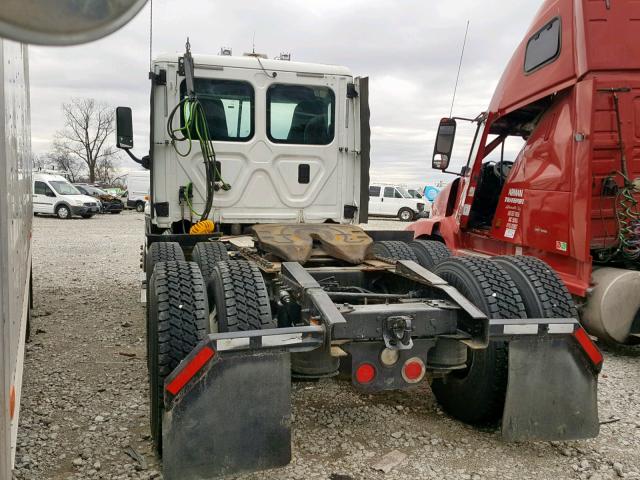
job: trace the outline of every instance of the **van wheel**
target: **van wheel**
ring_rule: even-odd
[[[144,203],[142,202],[137,202],[135,207],[136,211],[140,213],[144,212]]]
[[[409,222],[413,220],[415,216],[414,211],[408,208],[403,208],[401,209],[400,209],[397,216],[400,220],[405,222]]]
[[[148,312],[147,347],[149,354],[150,410],[150,422],[152,439],[158,453],[162,453],[162,420],[164,409],[164,383],[166,378],[207,334],[208,324],[208,303],[203,279],[198,266],[193,262],[172,261],[156,263],[150,282]]]
[[[453,371],[443,378],[434,379],[431,386],[434,395],[445,411],[454,417],[471,424],[486,424],[498,422],[503,413],[508,377],[508,343],[503,341],[491,341],[485,350],[468,350],[467,365],[465,369]],[[526,318],[525,306],[516,285],[508,273],[496,262],[483,258],[458,257],[444,260],[435,267],[434,273],[456,288],[470,301],[490,318]]]
[[[61,205],[57,207],[56,211],[56,215],[61,219],[70,219],[72,215],[69,207],[65,205]]]

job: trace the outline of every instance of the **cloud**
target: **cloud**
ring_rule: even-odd
[[[487,0],[480,2],[473,0],[373,0],[275,0],[229,2],[225,0],[154,0],[153,52],[182,52],[188,35],[194,52],[216,54],[222,46],[232,47],[236,55],[254,48],[273,57],[282,52],[291,52],[295,61],[346,65],[356,74],[371,78],[372,178],[419,184],[443,176],[430,169],[430,158],[439,119],[449,112],[466,20],[470,20],[470,30],[454,112],[461,116],[474,116],[486,108],[503,69],[525,32],[542,0]],[[30,61],[33,149],[39,153],[49,150],[55,131],[62,127],[61,104],[75,97],[92,97],[114,106],[127,105],[133,108],[136,152],[143,155],[148,148],[149,124],[149,4],[125,28],[107,38],[84,46],[60,48],[30,47]],[[469,147],[471,139],[465,133],[456,139],[456,148]],[[452,168],[459,169],[465,159],[456,159]],[[131,160],[123,160],[122,165],[136,168]]]

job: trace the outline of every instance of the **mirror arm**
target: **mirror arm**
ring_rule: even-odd
[[[131,153],[130,149],[126,149],[122,148],[132,160],[142,166],[146,169],[149,169],[150,157],[151,156],[146,155],[141,159],[137,157],[132,153]]]

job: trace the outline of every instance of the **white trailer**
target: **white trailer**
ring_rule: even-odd
[[[23,367],[23,361],[29,314],[30,301],[31,255],[30,241],[32,228],[31,171],[30,159],[31,154],[27,45],[0,39],[0,111],[3,116],[0,126],[0,207],[0,479],[10,478],[15,453]]]
[[[30,106],[29,97],[28,53],[26,44],[69,45],[96,40],[122,27],[144,6],[147,0],[119,0],[99,8],[101,2],[24,2],[20,0],[3,0],[0,22],[0,37],[10,38],[16,41],[0,39],[0,160],[0,480],[10,479],[15,455],[25,342],[28,330],[31,293],[31,243],[32,227]]]

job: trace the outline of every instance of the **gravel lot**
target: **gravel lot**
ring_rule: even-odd
[[[23,396],[15,477],[21,479],[138,479],[161,478],[158,461],[152,453],[147,418],[147,392],[143,309],[139,303],[139,249],[143,239],[143,216],[126,211],[120,215],[98,216],[86,221],[35,217],[33,259],[35,310],[32,325],[32,339],[27,348]],[[605,350],[605,366],[599,382],[600,421],[613,421],[602,426],[599,438],[579,442],[504,444],[496,431],[477,431],[450,418],[439,409],[427,386],[408,393],[362,395],[354,392],[346,382],[335,380],[293,384],[294,460],[288,468],[243,477],[261,479],[410,479],[435,478],[482,479],[500,478],[575,479],[640,478],[640,348]],[[408,457],[388,474],[371,469],[372,462],[396,448]],[[376,221],[374,228],[404,228],[404,224],[393,221]]]

